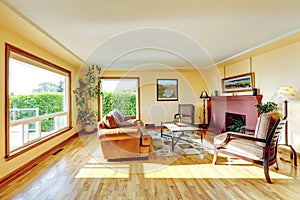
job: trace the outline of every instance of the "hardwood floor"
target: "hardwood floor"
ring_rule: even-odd
[[[282,161],[279,162],[280,170],[276,172],[272,166],[270,174],[273,184],[266,183],[264,176],[263,169],[250,163],[222,155],[218,158],[217,165],[212,165],[212,155],[208,154],[201,160],[198,155],[157,158],[154,153],[148,160],[131,161],[111,163],[103,163],[94,157],[97,153],[96,149],[98,145],[94,135],[83,135],[73,139],[63,147],[63,150],[47,158],[34,167],[32,170],[6,185],[0,188],[0,199],[56,199],[169,199],[272,199],[300,199],[299,191],[300,187],[299,168],[294,167],[289,163]]]

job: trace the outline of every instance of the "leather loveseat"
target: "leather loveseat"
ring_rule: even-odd
[[[103,117],[99,124],[98,137],[100,141],[101,146],[104,158],[110,161],[124,160],[133,159],[147,159],[150,151],[150,146],[153,140],[144,127],[142,122],[131,117],[124,117],[119,110],[115,109]]]

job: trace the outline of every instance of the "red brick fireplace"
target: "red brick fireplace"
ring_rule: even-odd
[[[246,122],[246,126],[255,128],[257,121],[258,114],[257,109],[254,105],[261,102],[262,98],[262,95],[256,96],[244,95],[246,96],[212,96],[209,102],[209,107],[208,105],[209,113],[209,124],[210,128],[214,129],[216,134],[226,131],[226,113],[234,114],[243,116]]]

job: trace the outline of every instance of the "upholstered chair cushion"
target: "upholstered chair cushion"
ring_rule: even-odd
[[[263,146],[256,144],[256,142],[240,138],[235,138],[237,139],[232,140],[226,145],[226,149],[223,150],[230,152],[233,152],[239,155],[244,156],[257,160],[261,160],[263,157]],[[224,133],[223,133],[214,137],[214,144],[221,144],[226,141],[225,140],[227,136],[227,135],[229,132]],[[246,137],[254,137],[250,135],[248,136],[242,133],[236,133],[230,132],[235,135],[243,135]]]
[[[276,122],[279,118],[280,120],[280,114],[277,112],[272,112],[268,113],[264,113],[259,116],[256,127],[254,135],[254,137],[259,138],[261,138],[266,139],[267,135],[267,134]],[[263,146],[266,144],[260,142],[256,142],[258,145]]]

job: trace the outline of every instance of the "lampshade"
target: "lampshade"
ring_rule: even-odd
[[[280,87],[276,93],[271,99],[276,102],[278,103],[283,101],[286,100],[295,100],[300,99],[300,96],[293,87],[289,86],[282,86],[284,87]]]
[[[206,91],[202,91],[201,96],[200,94],[200,99],[205,99],[209,98],[209,97]]]

